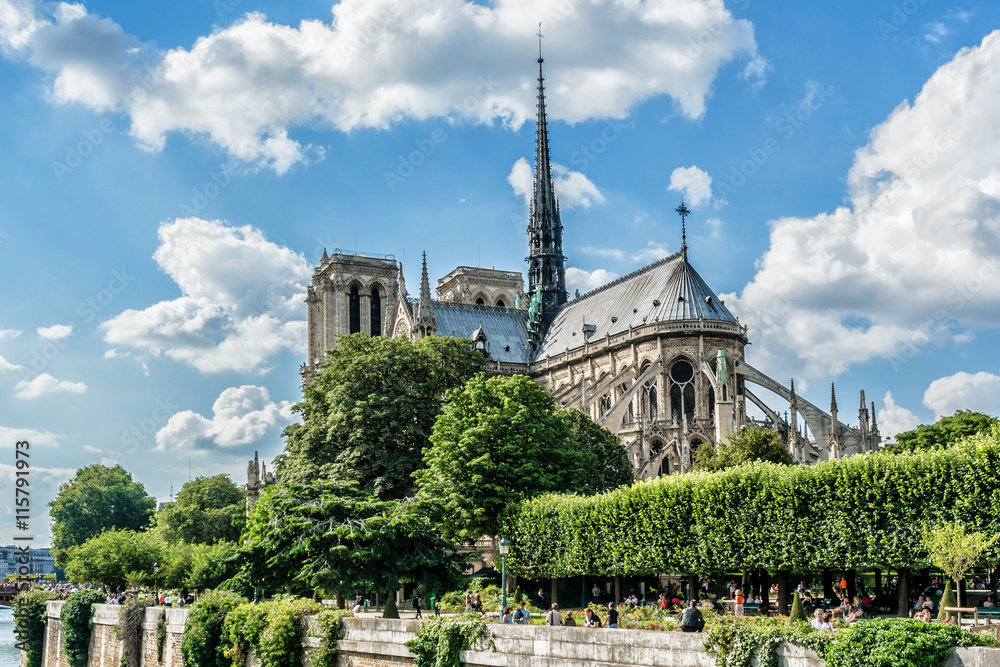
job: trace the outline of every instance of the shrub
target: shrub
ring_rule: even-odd
[[[46,613],[46,605],[48,601],[56,599],[56,595],[48,591],[38,589],[22,592],[15,597],[12,605],[16,623],[16,632],[25,646],[26,667],[41,667],[44,655],[43,650],[47,620]]]
[[[399,614],[395,599],[395,595],[390,593],[384,607],[382,618],[391,619],[400,619]]]
[[[406,646],[414,655],[414,667],[460,667],[459,653],[472,648],[487,648],[481,644],[488,643],[489,632],[485,622],[471,614],[462,616],[435,618],[423,623],[418,630],[415,639],[406,642]]]
[[[958,616],[956,612],[944,612],[945,607],[958,607],[958,602],[956,593],[953,589],[950,579],[946,584],[943,594],[940,600],[939,606],[938,619],[943,620],[949,616],[954,617]]]
[[[228,667],[226,657],[223,651],[222,630],[227,614],[245,601],[241,596],[228,591],[211,591],[202,596],[191,608],[186,622],[182,644],[183,663],[185,667]]]
[[[909,619],[892,618],[862,621],[837,633],[836,641],[829,648],[826,656],[828,667],[860,667],[868,665],[878,665],[882,667],[943,667],[947,662],[952,648],[964,646],[993,645],[994,639],[983,634],[964,631],[954,625],[931,623]]]
[[[101,591],[89,589],[79,591],[70,595],[63,606],[59,616],[63,628],[65,640],[65,650],[70,667],[86,667],[88,660],[92,626],[93,604],[104,604],[106,597]]]
[[[795,591],[790,612],[788,618],[789,622],[809,621],[803,607],[799,593]]]
[[[255,646],[255,652],[261,667],[298,667],[301,663],[303,647],[302,637],[304,628],[302,623],[304,615],[317,613],[321,608],[315,601],[307,599],[293,599],[273,603],[267,616],[267,623],[259,638],[259,646]]]

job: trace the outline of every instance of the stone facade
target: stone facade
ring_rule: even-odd
[[[632,630],[571,628],[539,625],[525,626],[489,624],[492,647],[479,646],[460,654],[462,664],[471,667],[580,667],[633,667],[637,665],[668,665],[672,667],[712,667],[715,661],[701,649],[703,636],[694,634]],[[413,664],[413,657],[404,644],[415,636],[421,621],[368,618],[345,618],[345,636],[338,642],[338,667],[401,667]],[[180,646],[188,610],[154,608],[147,610],[144,636],[143,667],[183,667]],[[114,632],[120,606],[95,605],[94,623],[88,667],[119,667],[121,645]],[[62,647],[62,634],[59,618],[62,601],[47,604],[48,623],[43,667],[68,667]],[[947,667],[1000,667],[1000,649],[977,648],[955,649]],[[825,663],[811,650],[801,646],[786,644],[778,648],[778,667],[824,667]],[[166,613],[167,633],[162,663],[156,661],[156,628],[158,617]],[[303,667],[310,667],[309,653],[319,645],[316,637],[305,637]],[[250,655],[246,667],[257,667],[256,661]]]

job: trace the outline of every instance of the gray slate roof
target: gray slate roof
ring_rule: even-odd
[[[735,318],[688,262],[682,253],[678,252],[566,303],[556,317],[541,344],[536,359],[541,359],[583,346],[588,337],[592,341],[626,331],[631,327],[658,321],[706,320],[737,322]],[[589,329],[585,336],[584,325]]]
[[[523,310],[435,301],[433,305],[439,336],[472,337],[474,331],[481,325],[487,337],[487,342],[491,360],[507,363],[528,363],[527,331],[526,326],[527,312]]]

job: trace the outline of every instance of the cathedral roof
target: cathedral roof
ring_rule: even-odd
[[[526,311],[500,307],[480,306],[441,301],[434,301],[434,311],[438,326],[437,335],[473,338],[475,331],[481,327],[487,338],[490,360],[508,363],[527,363],[529,354],[527,344]]]
[[[593,341],[653,322],[695,320],[723,321],[735,324],[737,320],[689,263],[683,252],[678,252],[570,301],[560,310],[541,343],[536,359],[542,359],[583,345],[585,341]]]

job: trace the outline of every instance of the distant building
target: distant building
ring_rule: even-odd
[[[55,574],[55,559],[47,548],[41,549],[29,549],[29,576]],[[21,565],[19,559],[22,554],[19,549],[13,545],[0,547],[0,578],[19,574]]]

